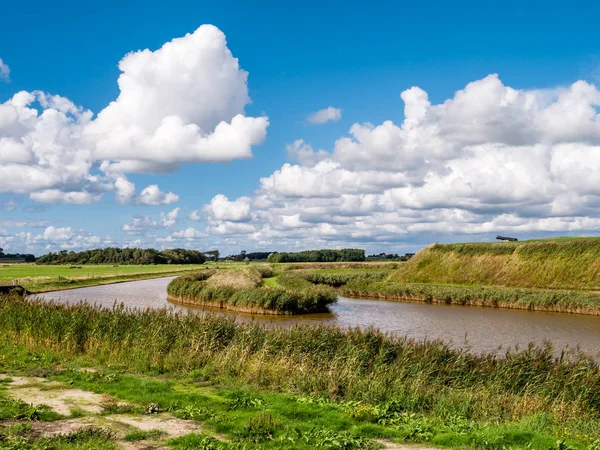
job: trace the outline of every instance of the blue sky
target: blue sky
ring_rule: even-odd
[[[49,168],[45,163],[54,150],[52,139],[14,131],[26,122],[0,123],[0,138],[11,144],[0,150],[0,246],[11,251],[42,252],[109,245],[178,246],[205,249],[217,247],[225,251],[356,246],[372,251],[410,252],[433,241],[488,240],[498,232],[527,236],[595,233],[598,201],[595,189],[598,129],[598,95],[594,85],[600,81],[600,55],[595,24],[600,8],[593,2],[383,2],[304,2],[292,5],[280,2],[110,2],[99,3],[63,1],[4,5],[0,29],[0,58],[10,71],[0,86],[0,105],[22,91],[58,95],[93,114],[93,140],[72,139],[56,158],[61,163]],[[227,124],[240,110],[248,118],[269,118],[264,136],[247,136],[252,156],[223,158],[220,148],[208,148],[211,158],[188,158],[186,149],[169,158],[170,146],[156,150],[159,159],[148,158],[149,150],[132,144],[127,152],[153,164],[152,170],[109,172],[100,171],[102,161],[118,162],[122,151],[113,141],[108,151],[97,143],[112,132],[130,106],[111,109],[108,120],[96,121],[96,115],[119,97],[119,63],[128,53],[148,49],[153,53],[172,40],[194,32],[203,24],[213,24],[226,38],[226,48],[248,74],[247,83],[233,83],[214,96],[201,80],[216,80],[219,67],[201,62],[186,73],[155,72],[158,59],[141,61],[130,71],[149,96],[166,86],[186,85],[184,91],[162,92],[160,98],[184,102],[188,90],[198,89],[187,104],[163,111],[159,101],[147,114],[161,118],[181,108],[184,125],[199,124],[204,138],[214,132],[193,119],[209,111]],[[416,85],[427,94],[427,110],[410,136],[400,93]],[[61,174],[60,164],[89,151],[87,173]],[[332,106],[341,110],[339,119],[311,125],[308,115]],[[135,194],[117,202],[114,183],[120,175],[135,185]],[[217,106],[244,87],[251,100],[223,112]],[[10,182],[11,174],[22,169],[49,180],[28,186],[29,172],[23,181]],[[476,82],[462,107],[479,113],[465,119],[455,93]],[[73,135],[86,127],[85,120],[65,113],[73,122],[59,132]],[[311,146],[300,156],[290,155],[285,148],[299,140]],[[147,205],[138,194],[152,184],[161,190]],[[55,104],[41,105],[37,93],[28,108],[60,110]],[[152,128],[141,109],[129,131],[142,124]],[[372,123],[359,137],[349,131],[354,124]],[[186,51],[201,53],[201,40],[186,44]],[[16,145],[33,145],[24,154],[16,158]],[[168,173],[160,173],[167,162],[179,166]],[[159,84],[143,84],[158,73]],[[390,120],[395,128],[378,128]],[[562,132],[555,124],[569,124]],[[171,191],[179,200],[164,197]],[[195,210],[197,221],[187,218]],[[498,73],[497,82],[487,76]],[[275,180],[265,185],[260,178]]]

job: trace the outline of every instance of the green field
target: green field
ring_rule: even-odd
[[[0,266],[0,285],[10,285],[13,280],[18,280],[18,283],[33,292],[41,292],[53,290],[95,285],[107,283],[172,275],[193,270],[197,270],[202,266],[194,265],[86,265],[80,266],[54,265],[14,264]]]

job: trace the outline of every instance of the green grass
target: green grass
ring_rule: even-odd
[[[0,424],[0,450],[115,450],[119,449],[114,440],[112,434],[104,430],[95,428],[88,428],[71,434],[58,436],[51,438],[39,438],[31,435],[27,429],[19,429],[15,426],[11,427],[2,427]]]
[[[528,439],[535,449],[549,450],[557,439],[566,439],[573,448],[585,448],[583,435],[600,441],[600,369],[596,361],[576,352],[554,360],[551,347],[534,347],[501,355],[474,355],[439,342],[419,342],[387,336],[375,330],[345,330],[315,326],[300,326],[286,329],[239,323],[214,315],[181,315],[160,311],[130,311],[123,308],[99,309],[84,305],[69,306],[4,297],[0,302],[0,372],[23,370],[54,377],[80,388],[106,393],[142,407],[152,403],[179,416],[202,421],[214,432],[251,446],[251,439],[268,436],[259,448],[281,448],[282,442],[299,442],[299,448],[313,448],[320,439],[335,441],[388,437],[410,442],[431,442],[459,448],[518,448]],[[85,373],[68,367],[105,367],[98,373]],[[270,412],[272,421],[265,417],[256,423],[257,412]]]
[[[199,421],[205,433],[188,435],[168,442],[173,449],[205,448],[224,449],[287,448],[300,450],[318,448],[368,450],[378,448],[377,438],[412,443],[426,443],[447,448],[526,448],[546,450],[557,449],[556,440],[564,440],[573,449],[599,448],[592,445],[598,421],[558,421],[546,413],[528,414],[516,420],[507,417],[500,422],[449,414],[445,411],[422,413],[409,411],[407,404],[397,399],[376,404],[297,393],[291,394],[260,389],[231,378],[216,380],[197,370],[177,376],[164,374],[158,377],[151,371],[145,375],[126,373],[126,366],[114,366],[94,372],[82,372],[79,367],[101,362],[94,358],[44,351],[42,358],[38,352],[35,358],[24,347],[5,343],[0,349],[8,358],[3,361],[2,370],[47,377],[77,388],[107,395],[129,403],[140,412],[150,405],[159,410],[168,412],[182,419]],[[57,448],[95,448],[80,445],[92,441],[111,449],[110,435],[95,432],[90,436],[71,436],[70,443],[78,442],[79,446]],[[128,433],[123,440],[161,439],[164,435],[154,431]],[[28,421],[20,423],[21,431],[26,434]],[[214,436],[227,439],[229,443],[217,440]],[[0,429],[6,436],[12,432]],[[48,445],[49,440],[38,442]],[[12,435],[20,431],[15,428]]]
[[[141,430],[139,431],[133,431],[126,434],[123,439],[124,441],[133,442],[143,440],[154,440],[162,438],[168,434],[162,430],[151,430],[145,431]]]
[[[113,282],[149,278],[160,276],[166,276],[194,270],[198,270],[199,265],[122,265],[116,266],[110,265],[58,266],[50,265],[21,264],[17,265],[6,265],[0,266],[0,284],[10,285],[13,279],[18,279],[19,283],[32,292],[42,292],[50,290],[87,286]]]
[[[277,278],[275,277],[269,277],[267,278],[263,278],[261,284],[263,285],[261,286],[272,287],[278,287],[280,286],[277,281]]]
[[[365,269],[360,271],[354,270],[297,270],[293,272],[294,275],[315,284],[323,284],[335,287],[340,287],[345,285],[352,281],[367,281],[371,282],[380,281],[386,278],[390,274],[390,270],[369,270]]]

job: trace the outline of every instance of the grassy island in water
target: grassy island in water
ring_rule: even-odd
[[[279,275],[275,280],[273,269],[267,266],[257,266],[218,271],[212,270],[207,270],[178,277],[169,284],[167,289],[169,300],[180,303],[221,308],[256,314],[302,314],[320,312],[327,312],[327,306],[336,302],[336,293],[329,287],[315,285],[290,273]]]

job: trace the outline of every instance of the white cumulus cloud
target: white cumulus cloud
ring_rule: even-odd
[[[188,219],[192,221],[200,221],[202,217],[201,216],[201,211],[197,210],[194,210],[190,212],[188,216]]]
[[[53,241],[65,241],[69,239],[73,236],[73,232],[71,227],[59,228],[55,228],[54,226],[50,226],[45,229],[43,235],[43,239]]]
[[[217,235],[236,236],[257,246],[277,246],[285,248],[352,245],[380,248],[397,245],[419,245],[442,239],[472,238],[477,234],[487,239],[500,232],[514,233],[524,237],[539,232],[595,232],[600,221],[600,192],[597,181],[600,177],[600,91],[592,84],[579,80],[569,86],[543,90],[520,90],[504,85],[495,74],[469,84],[441,103],[432,105],[426,92],[415,86],[401,93],[404,104],[404,121],[398,124],[388,120],[376,125],[367,122],[351,125],[348,136],[343,136],[333,143],[330,151],[314,150],[300,139],[286,148],[296,164],[287,163],[260,181],[260,188],[253,197],[243,200],[250,208],[243,213],[252,221],[239,224],[212,208],[216,198],[228,206],[231,202],[219,195],[205,208],[209,213],[209,231]]]
[[[200,231],[192,227],[189,227],[184,230],[172,233],[173,238],[176,238],[192,240],[196,239],[205,238],[209,236],[205,233]]]
[[[138,199],[134,199],[134,186],[123,175],[132,172],[160,173],[176,170],[183,163],[222,162],[252,157],[252,147],[264,141],[269,122],[267,117],[247,117],[243,110],[250,101],[247,83],[248,73],[240,68],[238,61],[228,49],[225,35],[213,25],[203,25],[194,32],[168,42],[155,51],[147,49],[129,53],[120,61],[119,96],[93,118],[92,112],[77,106],[66,98],[38,91],[18,93],[0,105],[0,193],[30,194],[33,200],[75,203],[99,200],[103,192],[114,191],[118,203],[167,204],[176,201],[176,194],[163,194],[154,184],[143,190]],[[86,195],[75,196],[75,191]]]
[[[68,204],[87,204],[96,203],[101,198],[102,194],[96,194],[84,191],[65,192],[58,189],[50,189],[36,192],[30,194],[30,199],[43,203],[49,203],[53,204],[57,203]]]
[[[85,136],[94,143],[96,158],[117,162],[109,169],[147,172],[162,171],[161,165],[176,165],[189,162],[215,162],[250,157],[252,146],[262,143],[269,122],[266,117],[254,118],[244,116],[244,107],[250,102],[247,86],[247,72],[243,71],[227,47],[225,35],[213,25],[203,25],[193,33],[166,43],[156,51],[144,50],[128,54],[120,61],[119,97],[108,105],[85,130]]]
[[[167,193],[162,192],[157,185],[150,185],[141,191],[138,199],[138,203],[145,205],[167,205],[178,201],[180,197],[171,192]]]
[[[251,208],[250,204],[251,200],[249,197],[241,197],[231,202],[226,196],[219,194],[213,198],[209,204],[205,206],[205,210],[215,219],[236,222],[242,222],[248,220],[250,217],[250,212]]]
[[[153,231],[168,229],[174,226],[178,221],[178,216],[181,208],[176,208],[167,213],[161,211],[159,219],[154,219],[150,216],[141,216],[139,215],[134,217],[130,223],[122,225],[122,230],[128,234],[137,235],[143,235],[149,232],[155,232]]]

